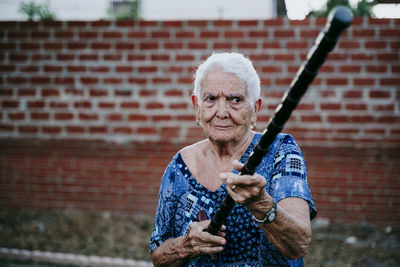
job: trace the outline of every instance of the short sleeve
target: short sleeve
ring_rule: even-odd
[[[291,135],[287,135],[282,141],[275,154],[273,161],[273,172],[269,192],[274,198],[278,201],[288,197],[298,197],[308,201],[310,208],[310,218],[313,219],[317,212],[312,197],[308,182],[306,164],[300,149]]]
[[[155,217],[154,225],[150,241],[150,245],[149,248],[151,252],[160,246],[162,243],[173,235],[171,231],[173,223],[174,213],[175,208],[176,204],[175,197],[173,191],[174,170],[173,162],[171,162],[165,171],[162,179],[159,192],[158,203],[157,209]]]

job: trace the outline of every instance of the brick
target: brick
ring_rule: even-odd
[[[85,121],[94,121],[98,120],[98,114],[81,113],[80,114],[79,112],[78,117],[79,119]]]
[[[104,60],[109,61],[121,61],[122,59],[122,55],[120,54],[104,54],[103,57]]]
[[[54,83],[58,85],[74,85],[75,81],[73,77],[57,77],[54,79]]]
[[[85,127],[81,126],[66,126],[65,129],[68,134],[81,134],[85,133]]]
[[[140,84],[142,85],[147,83],[147,82],[146,78],[128,78],[128,82],[131,84]]]
[[[90,89],[89,94],[90,97],[104,97],[108,96],[108,91],[104,90]]]
[[[375,79],[373,78],[355,78],[353,81],[353,85],[358,86],[358,85],[360,86],[364,86],[368,85],[369,86],[373,86],[375,83]]]
[[[136,109],[140,107],[140,104],[138,102],[134,102],[130,101],[131,102],[122,102],[121,104],[121,108],[124,109]]]
[[[155,128],[153,127],[140,127],[137,129],[137,133],[140,134],[156,134],[157,132]]]
[[[353,104],[346,104],[345,107],[347,110],[363,110],[363,111],[367,110],[367,105],[365,104],[357,104],[351,103]]]
[[[200,34],[200,38],[219,38],[220,36],[220,35],[218,31],[202,31]],[[189,38],[193,38],[194,37],[194,33],[192,31],[193,36]],[[177,37],[178,39],[178,34]]]
[[[157,72],[158,68],[157,66],[142,66],[138,68],[139,73],[152,73]]]
[[[258,48],[258,44],[255,42],[239,42],[238,45],[237,45],[239,49],[256,49]]]
[[[351,120],[351,118],[347,116],[343,115],[330,115],[327,117],[327,121],[330,123],[349,123]]]
[[[241,31],[228,31],[224,33],[224,37],[227,38],[242,38],[244,37],[244,33]]]
[[[103,109],[113,109],[115,107],[115,103],[111,102],[99,102],[98,104],[98,108]]]
[[[379,81],[379,85],[384,86],[399,86],[400,84],[400,78],[380,78]]]
[[[89,101],[77,101],[79,102],[74,102],[74,108],[81,109],[88,109],[92,107],[92,103]]]
[[[145,106],[146,109],[162,109],[164,108],[164,104],[163,103],[155,102],[150,102],[152,103],[147,103]]]
[[[190,42],[188,45],[188,49],[197,49],[195,50],[200,49],[200,50],[203,49],[207,49],[207,43],[205,42]]]
[[[93,42],[90,47],[92,48],[90,49],[99,50],[107,50],[111,49],[111,44],[106,42]]]
[[[400,58],[398,53],[378,53],[377,55],[377,59],[383,61],[389,61],[398,62]]]
[[[279,61],[294,61],[294,55],[292,54],[274,54],[273,56],[274,60]]]
[[[151,60],[154,61],[169,61],[170,59],[170,55],[166,54],[155,54],[151,55]]]
[[[339,71],[342,73],[359,73],[361,70],[361,66],[359,65],[346,65],[342,66],[339,66]]]
[[[147,121],[148,119],[149,118],[145,115],[141,114],[131,114],[128,116],[128,120],[131,121]]]
[[[303,115],[301,117],[301,121],[303,122],[310,123],[317,122],[321,122],[322,120],[320,116],[318,115],[311,115],[307,116]]]
[[[388,67],[385,65],[370,65],[365,67],[367,72],[376,73],[386,73],[388,71]]]
[[[24,134],[31,133],[37,133],[38,131],[38,127],[36,126],[30,125],[27,125],[23,126],[18,126],[18,131],[21,133],[26,133]]]
[[[175,50],[183,49],[183,43],[179,42],[166,42],[164,45],[164,49],[168,49]]]
[[[89,133],[94,134],[107,134],[108,132],[108,128],[105,126],[89,126]]]
[[[123,116],[120,114],[108,114],[110,115],[106,115],[108,116],[106,117],[108,121],[121,121],[123,120]]]
[[[346,78],[327,78],[326,81],[327,85],[347,85],[348,83],[348,79]]]
[[[116,43],[115,46],[117,50],[133,50],[135,49],[135,45],[134,43],[124,42],[125,43],[121,42],[120,43]]]
[[[360,48],[360,45],[358,41],[340,41],[338,46],[340,47],[338,48],[345,49],[355,49]]]
[[[382,37],[389,37],[398,38],[399,35],[400,37],[400,30],[398,29],[381,29],[379,32],[379,36]]]
[[[170,115],[154,115],[156,116],[152,116],[152,120],[155,122],[164,121],[170,121],[172,120],[172,116]]]
[[[28,108],[44,108],[45,106],[45,102],[43,101],[37,100],[39,101],[28,101],[27,104]]]
[[[116,66],[115,68],[116,72],[124,73],[128,73],[133,71],[133,67],[131,66]]]
[[[291,38],[295,36],[295,34],[293,30],[275,30],[273,35],[275,39],[276,38]]]
[[[72,31],[56,31],[54,34],[57,40],[58,39],[73,39],[74,37],[74,32]]]
[[[115,90],[114,91],[114,96],[125,97],[131,97],[132,93],[132,91],[130,90],[121,90],[117,89]]]
[[[130,27],[130,28],[134,26],[136,25],[134,24],[136,24],[134,20],[116,20],[115,23],[117,27]]]
[[[103,78],[103,83],[106,84],[110,84],[115,85],[122,84],[123,81],[122,78]]]
[[[81,77],[80,80],[81,83],[85,85],[90,85],[97,84],[99,81],[100,80],[96,77]]]
[[[31,65],[27,66],[21,66],[21,69],[20,67],[21,72],[37,72],[39,71],[39,67],[38,66],[34,66]]]
[[[54,115],[54,119],[57,120],[61,120],[65,121],[68,120],[72,120],[74,116],[73,115],[72,113],[55,113]]]
[[[140,38],[138,39],[142,38],[146,38],[147,36],[147,32],[143,31],[132,31],[127,33],[128,37],[129,38],[133,38],[135,39]]]
[[[20,120],[24,120],[25,118],[25,113],[19,112],[17,113],[9,113],[7,114],[9,119],[12,120],[16,120],[16,121]]]
[[[231,27],[233,25],[233,21],[231,20],[214,20],[213,23],[214,26],[217,27]]]
[[[79,60],[84,61],[97,61],[98,59],[98,55],[96,54],[83,54],[79,55]]]
[[[375,30],[373,29],[353,29],[353,36],[358,38],[362,37],[360,38],[367,37],[374,37],[375,35]]]
[[[98,38],[98,32],[96,31],[81,31],[83,32],[79,32],[78,35],[80,39],[94,39]]]
[[[14,125],[1,124],[0,122],[0,132],[13,132],[15,127]]]
[[[283,18],[275,18],[277,19],[273,19],[265,20],[264,22],[264,26],[282,26],[284,25],[284,21]]]
[[[157,42],[143,42],[142,44],[141,42],[139,48],[142,50],[154,50],[159,48],[159,43]]]
[[[122,127],[117,127],[113,128],[113,133],[118,134],[133,134],[133,132],[134,132],[132,128],[128,127],[120,126]]]
[[[44,67],[44,72],[61,72],[62,70],[62,66],[46,65]]]
[[[76,50],[81,50],[86,49],[87,44],[83,42],[71,42],[67,43],[67,49]]]
[[[381,99],[390,98],[391,95],[389,91],[383,91],[371,90],[369,93],[369,97],[372,99]]]
[[[36,94],[36,90],[34,89],[28,89],[20,88],[22,89],[18,89],[17,94],[19,96],[35,96]]]
[[[369,41],[365,42],[365,48],[370,49],[385,49],[387,45],[386,42],[378,41]]]
[[[42,97],[57,96],[59,96],[59,91],[56,89],[42,89],[41,92]]]
[[[122,37],[122,32],[114,31],[106,31],[105,33],[104,31],[102,37],[105,39],[121,39]]]
[[[213,44],[213,49],[219,50],[220,49],[229,50],[233,48],[233,44],[229,42],[216,42],[214,43]]]
[[[305,42],[287,42],[287,48],[290,49],[307,49],[309,45]]]
[[[60,134],[62,130],[61,131],[61,127],[57,126],[43,126],[42,128],[42,132],[45,134]]]

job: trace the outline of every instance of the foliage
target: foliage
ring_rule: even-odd
[[[29,2],[21,2],[19,10],[19,12],[27,16],[29,21],[30,20],[54,20],[56,19],[56,15],[51,11],[50,10],[48,4],[36,4],[35,2],[31,1]]]
[[[320,10],[314,10],[310,12],[307,16],[308,17],[327,17],[329,14],[331,10],[338,6],[344,6],[349,8],[352,12],[355,17],[359,17],[366,16],[370,17],[373,16],[372,8],[377,4],[376,0],[359,0],[355,6],[351,6],[349,2],[349,0],[328,0],[325,6]]]

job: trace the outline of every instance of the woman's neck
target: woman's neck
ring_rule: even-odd
[[[213,153],[216,158],[223,162],[226,161],[231,161],[234,159],[239,159],[244,152],[245,152],[247,148],[250,144],[254,135],[253,131],[249,131],[240,141],[236,142],[226,142],[222,143],[213,142],[209,140],[211,147],[210,153]]]

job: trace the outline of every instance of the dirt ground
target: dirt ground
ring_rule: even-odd
[[[21,211],[9,210],[2,208],[0,212],[0,247],[91,255],[126,258],[151,261],[148,251],[148,244],[154,218],[147,216],[138,216],[114,215],[106,213],[58,212],[25,210]],[[313,225],[313,242],[309,252],[305,259],[305,266],[400,266],[400,227],[387,227],[383,229],[368,225],[332,225],[323,221],[317,221]],[[4,263],[4,258],[0,263]]]

